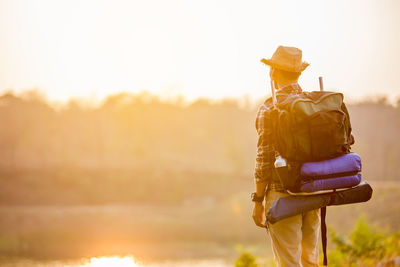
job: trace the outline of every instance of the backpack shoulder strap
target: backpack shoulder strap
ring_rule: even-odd
[[[326,266],[327,266],[327,237],[326,218],[326,207],[322,207],[320,210],[321,214],[321,237],[322,241],[323,257],[323,265]]]

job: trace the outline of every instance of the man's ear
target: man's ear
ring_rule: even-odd
[[[274,68],[270,67],[270,70],[269,75],[272,80],[274,79],[273,74],[274,76]]]
[[[277,83],[275,79],[274,82],[274,86],[277,91],[279,88]]]

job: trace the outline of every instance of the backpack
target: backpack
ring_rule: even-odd
[[[305,162],[318,161],[333,158],[350,152],[350,145],[354,143],[351,133],[351,125],[349,115],[346,107],[343,101],[343,96],[341,93],[322,91],[314,91],[312,92],[303,92],[296,94],[283,95],[277,94],[277,102],[276,107],[273,113],[273,125],[275,136],[275,145],[281,156],[289,162],[295,162],[300,163]]]
[[[275,99],[275,92],[272,86],[274,108],[272,114],[272,123],[275,148],[287,162],[287,168],[276,168],[276,173],[284,188],[290,193],[312,192],[321,193],[327,189],[333,189],[333,194],[331,199],[336,197],[336,190],[356,186],[361,182],[361,160],[357,154],[344,155],[350,153],[350,146],[355,142],[351,132],[351,125],[348,111],[343,101],[343,94],[334,92],[323,91],[321,77],[320,79],[321,91],[294,93],[287,95],[278,93]],[[316,207],[321,209],[321,233],[323,252],[323,265],[327,266],[327,249],[326,208],[328,204]],[[373,191],[369,193],[369,186],[367,194],[355,194],[351,189],[347,189],[348,194],[344,194],[346,200],[342,204],[361,202],[369,200]],[[284,204],[277,211],[300,211],[298,207]],[[324,199],[324,195],[319,194],[310,199],[311,195],[304,198],[314,203]],[[327,173],[315,172],[319,166],[322,171],[331,170]],[[301,202],[296,202],[303,207],[308,206]],[[360,188],[365,191],[365,186]],[[307,166],[311,170],[307,172]]]

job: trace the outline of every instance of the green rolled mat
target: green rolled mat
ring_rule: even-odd
[[[373,190],[371,186],[366,182],[365,182],[357,186],[346,190],[314,195],[293,195],[277,199],[270,207],[267,212],[267,221],[272,224],[286,218],[300,214],[309,211],[333,205],[343,205],[355,203],[365,202],[371,199]]]

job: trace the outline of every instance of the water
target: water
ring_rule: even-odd
[[[135,259],[133,256],[108,256],[106,257],[94,257],[89,259],[73,260],[62,260],[42,261],[23,259],[4,260],[0,261],[0,265],[6,267],[76,267],[149,267],[188,267],[186,266],[195,267],[225,267],[232,266],[223,260],[216,259],[204,260],[188,260],[174,261],[152,262],[145,263]]]

